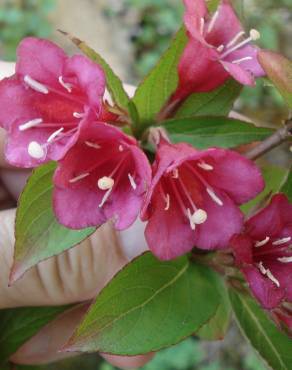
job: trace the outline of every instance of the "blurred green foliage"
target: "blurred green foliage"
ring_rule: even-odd
[[[55,0],[1,0],[0,15],[0,59],[11,60],[15,60],[15,50],[21,39],[27,36],[48,37],[51,32],[51,26],[48,17],[49,13],[55,8]]]

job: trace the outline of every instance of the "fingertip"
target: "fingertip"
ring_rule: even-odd
[[[128,357],[130,356],[122,356],[112,355],[101,353],[99,354],[108,362],[112,365],[117,367],[121,369],[134,369],[139,368],[143,366],[153,359],[155,353],[150,353],[142,355],[134,356]]]

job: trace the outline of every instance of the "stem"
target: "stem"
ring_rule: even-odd
[[[258,145],[246,153],[245,155],[248,159],[255,160],[287,140],[288,138],[292,137],[292,120],[288,120],[283,127],[279,129],[272,135],[266,139]]]

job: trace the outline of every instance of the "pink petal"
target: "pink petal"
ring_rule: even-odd
[[[255,81],[251,73],[238,64],[236,64],[221,60],[220,62],[227,72],[236,80],[240,83],[244,85],[253,86],[255,86]]]
[[[92,226],[101,226],[106,220],[106,218],[101,210],[98,206],[100,203],[102,198],[99,193],[88,189],[63,189],[55,186],[53,194],[53,206],[56,217],[61,224],[71,229],[80,229]]]
[[[253,242],[251,238],[250,238],[245,234],[238,234],[231,238],[229,244],[233,249],[235,256],[237,265],[242,266],[246,264],[253,264],[253,249],[252,251],[253,246]]]
[[[81,55],[75,55],[66,61],[63,72],[64,76],[68,77],[72,76],[76,76],[78,80],[78,84],[81,88],[87,95],[90,106],[96,107],[100,107],[101,99],[105,92],[105,76],[103,71],[100,66],[93,62],[87,58]]]
[[[18,47],[17,52],[16,74],[23,76],[27,75],[39,82],[55,87],[59,87],[58,79],[62,74],[64,64],[67,58],[63,50],[53,43],[47,40],[31,37],[27,37],[21,41]]]
[[[173,202],[168,211],[165,211],[165,202],[163,198],[160,194],[154,194],[152,202],[153,212],[146,226],[145,235],[149,248],[159,259],[164,260],[173,259],[190,251],[194,246],[194,233],[191,229],[189,223],[182,216],[180,209],[177,208]]]
[[[210,149],[205,152],[205,162],[213,166],[213,170],[210,171],[199,170],[210,185],[220,189],[225,192],[238,204],[242,204],[253,198],[263,190],[265,185],[261,172],[255,164],[241,155],[231,150],[219,149]]]
[[[226,56],[226,61],[231,62],[238,61],[244,58],[249,57],[253,59],[249,60],[244,60],[237,64],[241,67],[241,68],[252,73],[252,75],[256,77],[260,77],[265,76],[266,73],[265,73],[258,60],[258,53],[259,49],[258,48],[254,46],[249,44],[244,47],[233,52],[227,57]]]
[[[249,283],[249,285],[254,295],[265,309],[272,309],[278,306],[284,296],[284,290],[277,288],[275,284],[269,279],[261,274],[257,268],[251,266],[249,267],[244,267],[243,271]]]
[[[243,216],[240,210],[228,196],[224,192],[214,189],[216,194],[224,204],[220,206],[212,200],[210,196],[206,193],[204,196],[204,200],[202,207],[207,213],[208,217],[206,222],[198,226],[195,233],[195,246],[199,248],[208,250],[215,249],[222,249],[228,247],[230,238],[235,234],[240,233],[243,225]]]
[[[207,92],[214,89],[224,83],[224,82],[229,76],[218,60],[217,52],[215,50],[205,46],[195,39],[190,39],[181,58],[178,69],[179,75],[179,85],[175,95],[174,99],[184,99],[190,94],[196,92]]]
[[[267,264],[267,268],[269,268],[272,272],[276,279],[279,281],[281,290],[283,290],[285,295],[285,299],[290,302],[292,302],[292,263],[282,263],[278,261],[272,261],[268,263]],[[288,245],[287,248],[288,250]]]
[[[291,225],[292,215],[292,206],[289,202],[287,198],[284,194],[276,194],[272,199],[269,205],[247,221],[246,224],[247,232],[256,240],[261,240],[268,235],[269,236],[284,237],[285,235],[283,233],[284,229]]]
[[[204,39],[201,33],[201,19],[204,19],[206,16],[208,11],[204,0],[184,0],[185,7],[184,22],[188,31],[189,31],[192,36],[193,37],[197,40],[203,42],[201,43],[205,43]]]
[[[0,126],[8,130],[11,124],[18,119],[23,120],[23,122],[29,121],[31,119],[38,117],[35,107],[31,104],[31,100],[33,93],[32,91],[28,91],[19,81],[16,77],[13,77],[4,79],[0,82],[0,104],[2,108],[0,111]]]
[[[212,28],[211,32],[207,33],[206,37],[206,41],[211,44],[215,46],[226,45],[241,31],[242,31],[242,27],[239,19],[234,10],[230,4],[228,0],[223,0],[218,8],[218,15],[214,24]],[[209,20],[207,27],[211,24]]]

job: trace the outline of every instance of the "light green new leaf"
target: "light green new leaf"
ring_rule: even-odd
[[[71,306],[60,306],[58,307],[32,307],[8,309],[0,310],[0,363],[7,361],[11,355],[27,341],[32,337],[44,326],[55,319],[59,315],[63,313],[67,309]]]
[[[140,117],[141,123],[144,126],[152,122],[158,113],[175,90],[178,83],[178,75],[177,68],[180,57],[185,47],[187,40],[187,38],[184,27],[176,35],[176,36],[169,48],[160,59],[158,63],[150,72],[143,82],[137,88],[133,101],[137,108]]]
[[[287,196],[290,202],[292,203],[292,167],[288,173],[287,178],[287,179],[284,184],[282,188],[281,187],[281,192],[285,193]]]
[[[242,87],[239,83],[232,79],[229,79],[226,83],[214,90],[210,92],[202,93],[195,93],[190,96],[182,105],[179,109],[176,114],[176,118],[185,117],[209,115],[218,115],[223,116],[228,114],[231,110],[235,101],[238,97]]]
[[[225,336],[229,327],[231,319],[231,308],[226,287],[221,277],[218,276],[216,283],[217,287],[216,288],[220,293],[222,298],[215,315],[212,319],[200,328],[196,334],[200,339],[211,341],[216,340],[222,340]]]
[[[65,32],[61,31],[64,34],[69,37],[74,44],[89,58],[101,66],[106,76],[106,82],[108,90],[109,91],[114,102],[120,107],[127,111],[128,111],[128,106],[130,99],[123,87],[122,82],[109,65],[96,51],[91,48],[84,42],[75,37],[72,36]]]
[[[217,275],[207,267],[192,263],[185,257],[166,262],[159,261],[152,254],[148,252],[127,265],[101,292],[66,347],[66,350],[86,352],[100,351],[120,355],[134,355],[151,352],[175,344],[195,332],[215,315],[221,299],[220,295],[216,288]]]
[[[58,223],[54,214],[52,207],[52,191],[53,189],[52,178],[56,165],[53,161],[36,169],[30,177],[24,190],[19,199],[16,216],[15,231],[16,240],[15,245],[14,264],[12,272],[12,281],[16,280],[27,270],[41,261],[55,255],[59,254],[77,244],[94,232],[95,228],[89,228],[81,230],[73,230],[66,228]]]
[[[171,140],[175,143],[184,142],[191,144],[197,148],[202,149],[214,146],[229,148],[255,141],[259,141],[265,139],[274,131],[269,128],[260,128],[246,122],[221,116],[216,117],[210,116],[201,116],[199,117],[194,117],[175,119],[165,121],[163,124],[169,135]]]
[[[292,62],[280,54],[269,50],[261,50],[258,54],[258,58],[260,63],[267,74],[267,75],[283,97],[290,108],[292,109]]]
[[[232,288],[229,291],[229,295],[232,307],[239,325],[243,333],[253,347],[273,370],[292,370],[292,341],[287,335],[280,331],[272,321],[268,317],[262,308],[247,294],[240,294]]]

